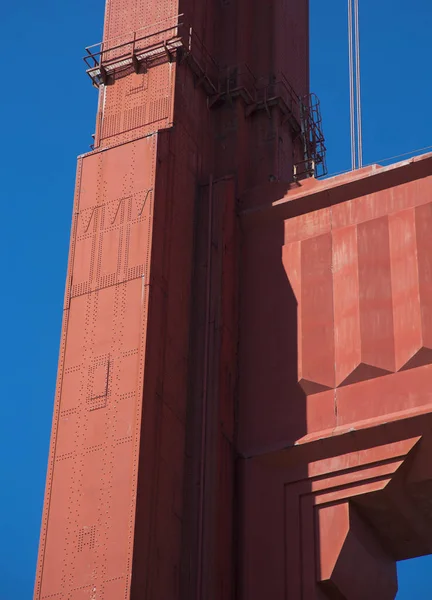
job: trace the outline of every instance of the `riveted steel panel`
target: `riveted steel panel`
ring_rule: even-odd
[[[159,129],[169,127],[173,122],[174,96],[174,82],[177,67],[175,63],[168,62],[153,67],[146,73],[139,74],[131,73],[124,77],[118,78],[113,85],[106,86],[100,91],[103,95],[102,108],[99,115],[100,135],[96,142],[98,146],[106,147],[142,137]]]
[[[146,337],[153,203],[156,151],[156,137],[148,137],[103,153],[83,157],[75,209],[78,224],[71,244],[70,265],[70,297],[65,317],[48,479],[36,599],[63,593],[69,598],[100,598],[117,600],[128,595],[133,542],[142,399],[144,380],[143,369]]]
[[[127,39],[128,34],[135,31],[145,29],[152,29],[158,24],[162,24],[179,13],[179,2],[176,0],[159,0],[155,2],[152,0],[107,0],[106,7],[104,39],[107,41]]]

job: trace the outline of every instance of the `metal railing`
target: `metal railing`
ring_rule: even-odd
[[[86,48],[86,53],[84,60],[87,66],[87,73],[96,85],[107,84],[109,76],[116,72],[132,67],[135,71],[139,71],[144,62],[148,66],[152,62],[164,57],[168,60],[173,61],[176,50],[186,42],[179,33],[185,27],[181,20],[184,15],[180,15],[172,19],[136,31],[130,36],[122,36],[103,41]],[[160,29],[154,30],[157,25],[165,25]]]
[[[115,78],[131,71],[144,72],[153,65],[176,60],[179,64],[186,63],[194,74],[196,87],[202,86],[207,94],[209,109],[228,99],[241,98],[245,104],[246,115],[250,116],[257,111],[264,110],[268,112],[275,106],[282,112],[282,123],[288,123],[297,137],[302,137],[304,160],[296,164],[295,176],[305,175],[322,176],[327,175],[325,139],[323,134],[319,100],[314,93],[304,97],[299,96],[283,73],[268,79],[257,79],[247,64],[233,67],[221,68],[208,51],[200,38],[192,27],[184,21],[184,14],[140,29],[131,35],[113,38],[88,47],[84,59],[87,66],[87,73],[97,87],[114,82]]]

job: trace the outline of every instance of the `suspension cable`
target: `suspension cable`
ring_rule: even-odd
[[[353,0],[348,0],[348,36],[349,58],[349,80],[350,102],[350,131],[351,153],[351,165],[353,171],[356,167],[356,152],[355,119],[355,97],[354,69],[353,50]]]
[[[355,32],[355,45],[356,67],[356,83],[357,105],[357,131],[358,159],[358,167],[362,169],[363,163],[363,151],[362,128],[362,116],[361,93],[361,81],[360,58],[360,38],[359,15],[359,0],[354,0],[354,10]]]
[[[363,167],[363,144],[362,121],[361,84],[360,43],[359,4],[359,0],[348,0],[348,33],[349,67],[350,111],[350,131],[351,153],[351,162],[352,170]]]

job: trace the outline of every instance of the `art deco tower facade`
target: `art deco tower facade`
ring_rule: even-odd
[[[308,90],[308,0],[107,0],[103,43],[87,50],[88,73],[100,95],[93,151],[79,158],[57,388],[34,600],[254,600],[393,599],[397,589],[395,560],[432,551],[432,476],[429,465],[432,355],[431,162],[428,156],[390,168],[373,167],[319,183],[314,177],[326,172],[318,103]]]

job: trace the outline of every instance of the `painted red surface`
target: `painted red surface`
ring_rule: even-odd
[[[432,297],[431,230],[432,156],[428,156],[388,168],[374,167],[321,182],[307,179],[293,183],[293,165],[304,159],[297,104],[289,103],[287,81],[301,97],[308,92],[308,2],[107,0],[104,41],[90,73],[100,88],[94,151],[79,158],[55,409],[34,600],[206,599],[393,599],[397,588],[395,560],[431,552],[432,474],[428,459],[431,442]]]
[[[426,233],[431,212],[432,154],[390,167],[375,167],[320,182],[308,180],[301,184],[267,186],[251,192],[258,207],[249,210],[247,193],[241,201],[245,207],[241,214],[243,236],[239,363],[238,451],[241,456],[242,590],[240,597],[249,600],[261,598],[271,589],[271,598],[334,599],[395,598],[397,585],[395,561],[431,553],[431,471],[428,462],[431,420],[431,353],[428,340],[431,271],[428,266],[431,254]]]

